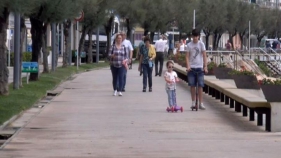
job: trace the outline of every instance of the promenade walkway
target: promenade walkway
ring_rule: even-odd
[[[162,77],[153,77],[153,92],[142,93],[142,79],[136,69],[138,65],[134,65],[133,70],[129,70],[126,89],[122,97],[114,97],[111,83],[112,79],[109,67],[76,75],[73,79],[65,82],[58,87],[57,90],[63,90],[61,94],[53,98],[50,103],[44,106],[43,110],[36,111],[36,115],[29,120],[25,120],[21,117],[10,126],[15,127],[24,122],[28,123],[16,133],[4,146],[0,153],[0,158],[262,158],[266,157],[271,158],[279,158],[281,153],[281,137],[280,133],[271,133],[265,132],[263,128],[257,127],[255,123],[249,121],[222,104],[208,96],[204,96],[206,109],[208,110],[195,112],[190,110],[190,93],[187,86],[184,82],[179,83],[177,91],[177,98],[178,104],[184,107],[184,113],[168,113],[165,111],[167,104],[167,97],[164,88],[165,81]],[[29,110],[23,115],[28,115],[33,112]]]

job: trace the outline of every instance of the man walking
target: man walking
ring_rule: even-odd
[[[163,38],[165,38],[163,34],[161,37],[162,38],[158,40],[155,44],[156,53],[155,64],[155,76],[159,76],[157,75],[161,76],[162,74],[163,67],[164,57],[164,53],[167,42],[168,41]],[[160,61],[160,68],[158,72],[158,64]]]
[[[127,62],[131,64],[132,60],[133,53],[133,49],[132,45],[130,41],[126,39],[127,37],[125,32],[120,33],[122,34],[122,38],[123,42],[121,43],[125,46],[126,52],[127,52],[129,61]],[[125,92],[126,80],[127,74],[127,70],[125,70],[124,80],[123,83],[124,83],[122,87],[122,92]]]
[[[208,74],[207,65],[207,58],[205,44],[201,41],[199,41],[200,36],[200,32],[198,30],[194,29],[192,32],[192,41],[188,43],[187,47],[186,60],[187,74],[188,84],[191,88],[191,94],[192,104],[191,108],[194,108],[196,105],[196,91],[195,89],[198,83],[198,90],[199,108],[203,110],[206,108],[203,104],[203,96],[202,96],[204,84],[204,72]]]

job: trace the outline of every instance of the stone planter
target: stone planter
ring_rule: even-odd
[[[238,89],[260,89],[260,87],[257,80],[256,76],[248,75],[232,75],[232,79],[233,78]]]
[[[204,74],[206,75],[209,76],[212,75],[216,75],[214,73],[214,69],[208,69],[208,73]]]
[[[222,67],[218,67],[214,69],[214,73],[216,77],[216,78],[221,79],[232,79],[232,76],[228,73],[233,69],[229,68]]]
[[[281,102],[281,85],[261,85],[261,88],[265,97],[268,102]]]

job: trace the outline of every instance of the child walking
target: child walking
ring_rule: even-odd
[[[171,109],[175,108],[177,106],[176,99],[176,82],[180,81],[179,80],[176,72],[172,70],[174,65],[172,61],[167,61],[166,65],[167,69],[167,70],[164,75],[165,81],[166,81],[166,85],[165,87],[168,97],[168,99],[169,107],[167,108]]]

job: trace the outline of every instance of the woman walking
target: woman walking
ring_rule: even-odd
[[[143,92],[146,92],[147,85],[147,81],[148,79],[149,88],[149,92],[152,92],[152,76],[153,64],[153,60],[154,60],[156,56],[155,47],[150,44],[150,40],[149,37],[145,37],[144,40],[145,46],[143,46],[140,50],[140,54],[139,67],[138,69],[140,72],[142,67],[143,75]]]
[[[115,44],[112,45],[109,52],[109,56],[111,63],[111,68],[113,79],[113,87],[114,91],[113,95],[116,96],[118,92],[119,97],[120,96],[122,96],[122,92],[123,80],[125,73],[125,66],[128,60],[127,55],[127,53],[124,45],[122,45],[122,36],[121,34],[117,34],[115,40]]]

